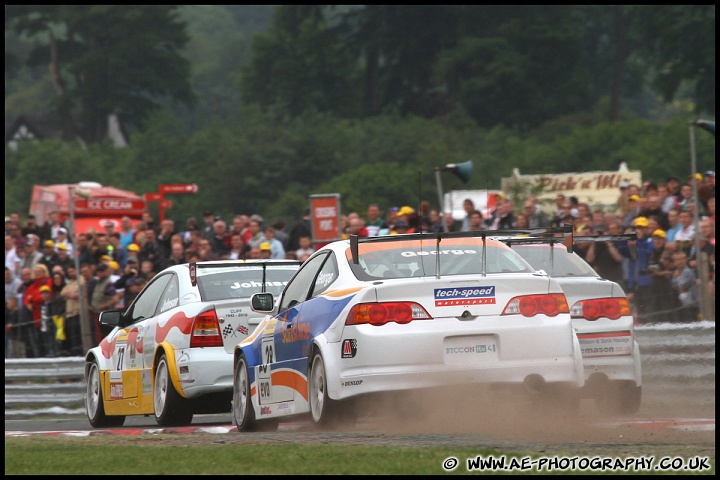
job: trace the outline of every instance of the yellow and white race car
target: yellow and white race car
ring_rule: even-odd
[[[125,311],[114,310],[101,312],[100,325],[111,332],[98,345],[87,352],[85,368],[87,417],[93,427],[121,426],[128,415],[154,415],[159,426],[190,424],[195,413],[216,413],[230,411],[233,375],[232,367],[233,350],[260,322],[263,317],[250,310],[251,294],[265,292],[278,294],[297,270],[301,262],[290,260],[223,260],[174,265],[154,276]]]

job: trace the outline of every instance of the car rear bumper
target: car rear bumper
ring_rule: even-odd
[[[227,391],[232,391],[233,379],[233,355],[226,353],[222,347],[207,347],[203,348],[194,348],[175,350],[176,373],[186,398],[192,399],[206,394]]]
[[[586,381],[590,381],[592,377],[596,377],[601,376],[608,380],[623,380],[634,381],[637,387],[642,384],[641,373],[641,363],[638,342],[634,342],[632,355],[601,356],[591,357],[584,357],[583,361]]]
[[[486,319],[473,322],[457,322],[450,330],[440,322],[429,321],[420,328],[408,329],[406,325],[386,325],[379,327],[364,325],[345,329],[341,342],[325,344],[322,349],[327,370],[328,388],[331,399],[341,399],[368,393],[459,385],[520,385],[527,383],[565,384],[578,388],[583,386],[585,379],[579,343],[568,322],[545,318],[529,329],[526,321],[503,318],[496,321]]]

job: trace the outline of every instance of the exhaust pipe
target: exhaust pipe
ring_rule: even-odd
[[[526,377],[523,382],[524,386],[528,392],[533,393],[539,392],[544,389],[545,384],[545,380],[541,375],[537,374],[531,374]]]

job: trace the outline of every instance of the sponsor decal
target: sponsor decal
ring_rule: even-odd
[[[477,251],[472,249],[454,249],[450,250],[441,250],[437,253],[435,250],[425,251],[405,251],[400,253],[404,257],[427,256],[437,255],[438,253],[441,255],[460,255],[471,254],[469,255],[477,254]]]
[[[262,288],[263,283],[258,281],[242,282],[235,282],[235,284],[230,286],[231,289],[253,289],[253,291],[257,290]],[[285,281],[266,281],[264,285],[268,286],[283,287],[289,282]]]
[[[110,397],[113,398],[118,399],[123,397],[123,387],[122,383],[111,383],[110,386]]]
[[[341,358],[355,358],[357,351],[357,339],[344,339],[342,345],[341,354]]]
[[[282,331],[282,343],[289,343],[299,341],[305,341],[310,339],[310,326],[309,322],[299,320],[291,327],[293,328],[286,329]]]
[[[178,297],[174,299],[166,299],[163,304],[161,308],[161,312],[164,312],[168,310],[177,306],[179,302],[179,301]]]
[[[482,354],[490,352],[497,352],[496,347],[497,348],[495,344],[480,344],[472,346],[445,347],[445,353],[449,355],[458,354]]]
[[[324,287],[328,285],[333,281],[335,276],[334,273],[333,273],[327,272],[329,273],[321,273],[318,277],[316,281],[316,286],[320,286]]]
[[[150,370],[141,370],[141,374],[142,394],[152,394],[152,376]]]
[[[495,294],[495,286],[479,286],[477,287],[463,287],[443,288],[434,290],[435,306],[479,305],[496,303]]]
[[[231,336],[236,338],[236,333],[235,328],[230,323],[223,328],[222,333],[223,339],[225,339]]]
[[[189,373],[189,368],[187,365],[183,365],[179,367],[179,373],[181,374],[185,374]]]
[[[631,355],[633,349],[632,336],[630,332],[626,332],[581,334],[578,335],[582,355],[587,357],[609,355]]]
[[[260,415],[269,415],[271,414],[271,410],[270,407],[266,406],[261,406],[260,413]]]
[[[345,381],[340,384],[344,387],[354,386],[358,386],[362,384],[363,382],[363,380],[356,380],[352,381]]]

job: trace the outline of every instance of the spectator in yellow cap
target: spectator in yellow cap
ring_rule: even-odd
[[[632,223],[637,239],[633,253],[630,248],[627,241],[618,242],[617,250],[625,259],[628,268],[623,271],[627,296],[637,309],[638,315],[643,316],[651,312],[653,303],[652,280],[648,267],[654,247],[652,237],[648,229],[648,220],[644,217],[636,217]]]
[[[52,271],[53,267],[58,264],[58,256],[55,250],[55,244],[53,240],[46,240],[43,244],[42,257],[39,262],[47,266],[48,270]]]
[[[271,246],[269,242],[265,241],[266,242],[261,242],[259,247],[260,249],[260,258],[265,259],[269,259],[271,256]]]
[[[661,229],[655,229],[652,234],[652,239],[654,248],[649,260],[647,269],[650,273],[652,282],[652,297],[650,311],[652,317],[652,321],[665,322],[669,322],[674,320],[674,312],[680,305],[676,297],[673,292],[672,285],[673,264],[670,249],[666,248],[667,242],[667,235],[665,231]]]
[[[64,242],[56,244],[57,254],[57,259],[56,266],[61,266],[63,269],[63,271],[67,271],[68,266],[74,265],[73,259],[71,258]]]
[[[127,248],[128,252],[134,252],[136,255],[139,251],[140,253],[140,246],[135,243],[131,243]]]
[[[417,222],[418,217],[415,211],[412,207],[406,206],[402,206],[398,211],[396,215],[395,222],[404,222],[408,224],[408,229],[406,233],[414,233]]]
[[[633,225],[637,228],[647,228],[649,224],[648,219],[644,217],[638,217],[633,221]]]
[[[39,288],[39,292],[42,298],[42,303],[40,309],[40,336],[45,349],[45,356],[50,357],[55,357],[59,356],[59,350],[56,338],[56,325],[52,318],[56,313],[54,309],[53,295],[51,287],[47,285],[44,285]]]

